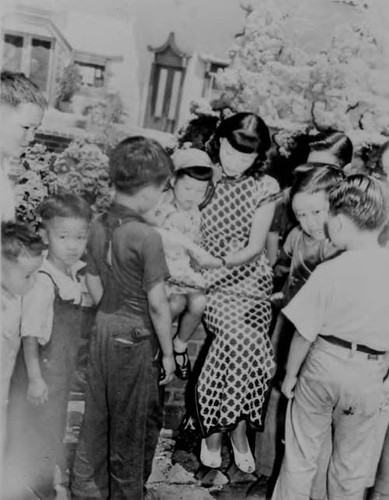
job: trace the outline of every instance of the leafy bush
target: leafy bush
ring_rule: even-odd
[[[78,66],[75,64],[69,64],[64,70],[62,76],[59,80],[58,85],[56,103],[57,107],[60,102],[70,102],[74,94],[80,90],[82,85],[82,77],[79,70]]]
[[[39,204],[45,197],[63,189],[79,195],[86,199],[95,213],[99,213],[105,210],[110,204],[112,200],[112,191],[110,187],[108,172],[108,158],[96,144],[83,140],[78,140],[71,143],[65,151],[59,154],[48,152],[44,145],[38,144],[28,148],[22,162],[22,173],[18,175],[16,190],[17,217],[37,228],[39,222],[36,214],[36,210]]]
[[[59,188],[67,189],[74,193],[81,195],[90,203],[92,210],[99,212],[105,210],[112,200],[112,191],[109,184],[108,165],[108,156],[103,153],[99,147],[95,144],[86,140],[76,140],[70,144],[66,150],[58,156],[52,169],[57,176],[57,183]]]
[[[56,159],[56,155],[47,151],[43,145],[39,144],[35,144],[27,149],[22,161],[22,172],[19,176],[18,181],[15,187],[17,211],[17,217],[34,226],[38,225],[36,210],[43,198],[55,192],[57,188],[57,176],[53,171],[53,166]]]

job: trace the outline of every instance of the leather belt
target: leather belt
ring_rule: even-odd
[[[336,345],[353,350],[359,351],[367,354],[374,355],[384,355],[388,351],[378,351],[361,344],[355,344],[351,342],[334,336],[329,335],[319,335],[320,337],[329,342]]]

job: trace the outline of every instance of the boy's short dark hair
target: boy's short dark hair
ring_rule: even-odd
[[[38,86],[34,83],[22,73],[15,73],[4,70],[1,73],[0,96],[0,103],[15,108],[22,104],[29,103],[35,104],[42,109],[47,108],[47,102]]]
[[[297,193],[303,193],[312,194],[323,191],[327,194],[344,179],[344,175],[341,170],[329,164],[320,164],[320,168],[315,164],[307,163],[301,166],[308,167],[304,170],[295,173],[295,180],[290,193],[290,199],[292,200]]]
[[[92,211],[88,203],[80,196],[67,192],[63,191],[47,198],[40,204],[37,211],[42,220],[43,224],[44,225],[55,217],[84,219],[89,222],[92,220]]]
[[[18,222],[2,222],[1,227],[1,252],[3,257],[11,261],[17,262],[21,255],[33,257],[37,257],[41,255],[46,246],[39,235],[28,226],[25,224]]]
[[[340,213],[345,215],[351,219],[359,229],[372,231],[380,228],[388,221],[388,196],[384,184],[380,181],[369,176],[361,174],[357,174],[348,177],[330,192],[329,200],[330,206],[330,212],[335,215]]]
[[[165,150],[157,141],[141,136],[135,136],[123,140],[115,147],[110,156],[110,179],[117,190],[126,194],[132,195],[139,191],[140,189],[149,185],[159,185],[163,184],[173,171],[173,166],[172,161]]]

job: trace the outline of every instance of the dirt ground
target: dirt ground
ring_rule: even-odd
[[[258,478],[253,474],[245,474],[239,471],[233,463],[231,465],[231,459],[228,447],[224,445],[222,451],[222,466],[219,472],[200,465],[197,459],[197,440],[190,444],[179,438],[174,438],[171,431],[163,429],[155,457],[152,474],[148,483],[149,488],[154,492],[157,500],[210,500],[214,499],[223,500],[239,500],[243,499],[258,500],[266,500],[266,487],[258,482]]]
[[[147,486],[154,494],[155,500],[244,500],[266,500],[266,485],[262,485],[255,474],[244,474],[238,470],[231,459],[230,451],[225,441],[222,450],[222,466],[220,470],[209,469],[201,465],[198,461],[199,438],[195,433],[187,432],[173,435],[173,430],[162,429],[154,460],[152,473]],[[69,464],[75,450],[79,428],[81,422],[84,405],[83,401],[71,401],[69,408],[69,414],[67,431],[65,441],[69,451]],[[64,489],[59,489],[57,500],[67,500],[67,493]],[[254,487],[255,493],[251,493]]]

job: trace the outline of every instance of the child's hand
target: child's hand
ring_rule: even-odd
[[[193,251],[191,248],[188,252],[193,260],[194,260],[199,267],[204,268],[220,268],[222,264],[221,260],[212,256],[212,255],[207,252],[202,250],[200,251]]]
[[[165,385],[171,381],[173,379],[176,367],[173,355],[169,355],[171,356],[163,356],[162,358],[163,378],[160,380],[159,385]]]
[[[272,305],[278,308],[282,308],[285,296],[283,292],[276,292],[278,293],[273,293],[270,298]]]
[[[27,392],[27,399],[32,405],[37,406],[42,405],[48,401],[48,388],[46,384],[42,378],[36,379],[29,382]]]
[[[285,377],[281,387],[281,392],[287,397],[285,398],[292,399],[294,396],[294,389],[297,381],[297,377],[296,376],[292,376],[287,374]]]

